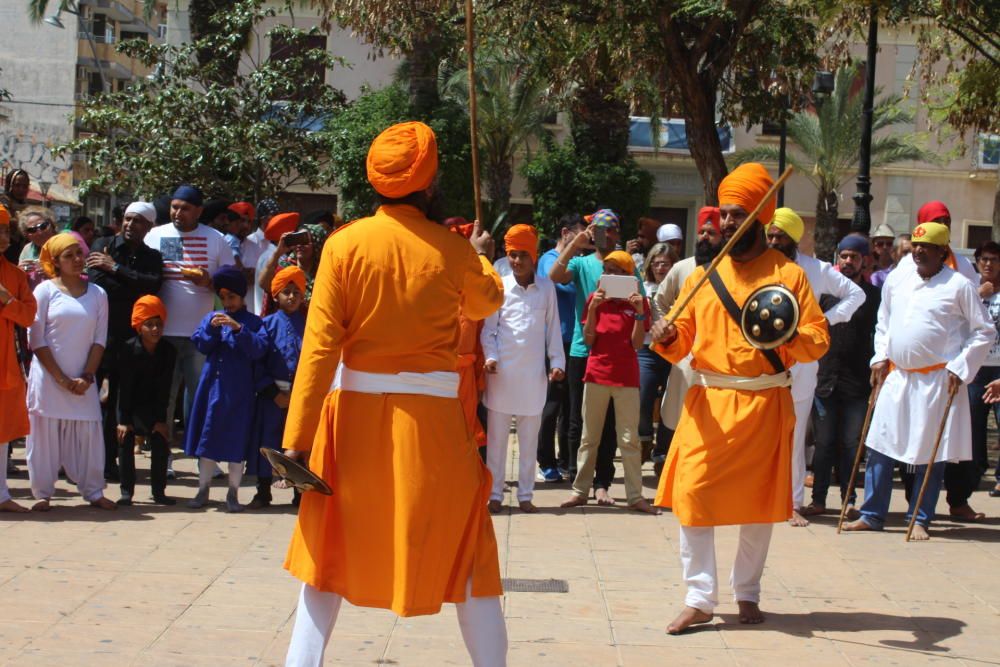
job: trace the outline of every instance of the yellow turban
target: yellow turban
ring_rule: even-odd
[[[804,231],[804,223],[800,216],[793,210],[786,207],[775,209],[771,224],[786,234],[796,243],[800,241]]]
[[[746,163],[739,166],[731,172],[723,179],[718,188],[719,206],[730,205],[738,205],[748,213],[754,210],[773,184],[773,180],[765,168],[760,163]],[[773,217],[776,205],[774,199],[770,199],[761,210],[757,219],[765,226],[769,224]]]
[[[612,252],[605,256],[604,261],[607,262],[611,262],[630,275],[634,274],[635,270],[635,264],[630,254],[624,251],[618,250]]]
[[[10,214],[8,210],[4,205],[0,205],[0,226],[9,226],[10,222]]]
[[[912,243],[925,243],[940,246],[948,246],[950,242],[950,236],[948,227],[943,224],[934,222],[925,222],[917,226],[913,232],[911,237]]]
[[[52,278],[56,277],[56,262],[59,256],[67,250],[74,246],[79,246],[80,242],[73,234],[63,232],[55,235],[51,237],[46,241],[41,250],[39,256],[39,261],[46,275]]]
[[[426,189],[432,184],[438,169],[438,154],[435,134],[431,128],[420,122],[412,121],[394,125],[385,130],[372,142],[367,158],[367,178],[376,191],[384,197],[396,199]]]
[[[531,256],[533,261],[537,262],[538,253],[537,249],[538,245],[538,236],[534,227],[526,224],[518,224],[511,227],[505,235],[504,239],[505,247],[508,252],[513,251],[525,251]]]

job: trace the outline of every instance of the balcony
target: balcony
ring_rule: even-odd
[[[148,69],[124,54],[118,53],[114,44],[96,43],[92,46],[86,39],[81,39],[78,44],[78,51],[77,64],[92,71],[99,71],[100,68],[94,56],[95,51],[106,76],[111,79],[118,79],[129,80],[137,76],[144,76],[149,73]]]
[[[683,119],[660,119],[659,143],[654,144],[653,132],[650,118],[632,116],[630,120],[629,150],[634,152],[643,153],[661,152],[686,155],[690,154],[686,133],[685,123]],[[729,125],[719,125],[717,130],[724,154],[729,154],[735,151],[732,129]]]
[[[117,0],[79,0],[79,5],[89,7],[92,14],[104,14],[110,19],[124,23],[131,23],[137,19],[136,15],[133,11]]]

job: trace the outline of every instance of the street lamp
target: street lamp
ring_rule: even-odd
[[[62,10],[77,17],[79,31],[84,33],[91,49],[101,82],[101,88],[104,93],[110,93],[110,83],[101,60],[98,55],[95,41],[91,32],[84,24],[78,5],[68,1],[65,6],[58,9],[56,14],[46,17],[43,21],[47,24],[60,29],[65,29],[65,26],[60,17]]]
[[[816,104],[821,104],[827,95],[833,92],[834,86],[834,77],[832,73],[827,71],[818,71],[815,75],[812,87],[813,96]],[[778,170],[779,175],[784,173],[786,166],[787,132],[787,109],[791,106],[789,97],[786,92],[785,96],[780,125],[779,159]],[[778,190],[777,201],[777,207],[784,207],[784,185]]]
[[[867,45],[866,77],[862,116],[862,134],[859,155],[859,170],[857,178],[857,191],[853,198],[855,205],[854,214],[851,225],[851,231],[868,234],[871,227],[870,203],[872,199],[870,170],[873,117],[873,106],[878,29],[877,4],[872,2],[869,9],[869,29]]]

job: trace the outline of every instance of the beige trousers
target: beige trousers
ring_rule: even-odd
[[[609,401],[614,400],[615,420],[619,447],[623,464],[627,501],[630,506],[642,498],[641,452],[637,434],[640,409],[639,392],[638,387],[627,387],[607,386],[594,383],[585,383],[583,398],[582,414],[583,426],[579,451],[577,457],[577,474],[573,483],[573,492],[587,498],[593,481],[598,451]]]

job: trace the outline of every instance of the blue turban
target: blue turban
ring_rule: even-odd
[[[868,239],[862,236],[854,234],[850,234],[841,240],[837,247],[837,252],[847,250],[857,252],[863,256],[870,255],[870,247]]]
[[[591,218],[590,222],[598,227],[613,228],[618,228],[620,224],[619,218],[615,212],[610,209],[601,209],[594,213]]]
[[[221,289],[225,289],[242,297],[246,296],[248,289],[247,281],[244,273],[234,265],[226,265],[219,268],[212,276],[214,289],[218,293]]]
[[[181,200],[199,207],[203,205],[204,197],[200,189],[191,185],[184,184],[178,187],[171,199]]]

